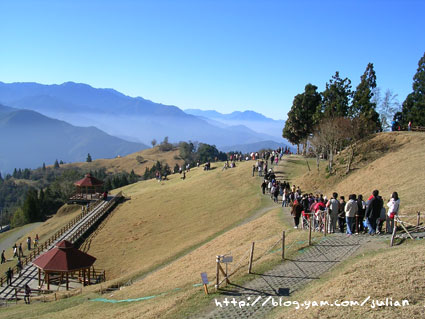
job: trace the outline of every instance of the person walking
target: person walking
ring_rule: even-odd
[[[8,286],[12,284],[13,272],[11,268],[9,267],[5,274],[6,274],[7,284]]]
[[[32,237],[28,236],[27,241],[27,248],[29,252],[31,249],[31,238]]]
[[[25,293],[24,300],[26,304],[30,304],[30,297],[31,289],[28,284],[25,284],[24,289]]]
[[[13,258],[18,257],[18,249],[16,243],[15,243],[13,247]]]
[[[330,220],[329,225],[329,233],[335,233],[336,229],[336,225],[338,217],[339,211],[339,202],[337,199],[338,195],[335,191],[332,196],[333,196],[328,202],[326,206],[329,210],[329,216]]]
[[[379,191],[375,189],[372,193],[372,197],[370,200],[366,210],[366,219],[370,235],[374,235],[376,232],[376,222],[380,215],[383,204],[382,198],[379,195]]]
[[[387,233],[392,234],[394,227],[394,220],[397,215],[398,217],[398,213],[400,204],[400,200],[397,192],[393,192],[391,198],[387,204],[388,210],[386,220]]]
[[[357,214],[356,215],[356,233],[362,232],[364,231],[364,227],[363,222],[365,214],[366,208],[366,204],[363,200],[363,198],[362,194],[359,194],[357,198],[358,210]]]
[[[18,258],[19,257],[23,257],[24,256],[22,247],[22,243],[20,243],[19,248]]]
[[[339,228],[341,233],[344,233],[345,229],[345,223],[346,219],[345,212],[345,204],[346,206],[345,198],[344,196],[340,196],[339,207],[338,222]]]
[[[358,212],[358,205],[356,200],[356,196],[355,194],[351,194],[350,196],[349,194],[349,200],[346,204],[344,210],[345,210],[347,227],[347,235],[352,235],[354,230],[355,221],[355,217]]]
[[[291,210],[291,215],[293,216],[294,220],[294,224],[295,224],[294,228],[298,228],[299,223],[301,215],[303,208],[301,204],[296,200],[295,200]]]
[[[18,256],[18,261],[16,267],[17,267],[18,275],[19,276],[21,276],[21,273],[23,268],[22,263],[20,258]]]
[[[1,256],[1,264],[6,263],[5,250],[3,250]]]

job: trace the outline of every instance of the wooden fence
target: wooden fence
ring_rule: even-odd
[[[87,210],[85,210],[65,225],[45,241],[33,249],[27,257],[21,259],[22,267],[24,267],[31,262],[37,257],[46,249],[54,243],[70,229],[74,226],[92,211],[96,207],[104,200],[102,198],[90,204]],[[121,191],[115,196],[107,204],[95,214],[88,219],[86,223],[76,232],[69,238],[67,240],[73,243],[85,232],[108,210],[123,196]],[[7,282],[7,277],[3,275],[0,279],[0,288]],[[19,272],[18,267],[14,266],[12,269],[12,276]]]

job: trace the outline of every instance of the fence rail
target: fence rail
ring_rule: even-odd
[[[47,249],[60,238],[69,230],[90,213],[96,207],[104,200],[101,198],[96,201],[90,204],[88,208],[83,211],[60,229],[45,241],[33,249],[28,256],[21,260],[22,264],[22,268],[26,266],[42,253],[43,251]],[[107,204],[95,214],[89,218],[83,226],[71,235],[67,240],[73,243],[80,238],[80,236],[86,232],[104,213],[117,203],[117,201],[123,197],[122,192],[120,192],[110,200]],[[0,277],[0,288],[7,282],[7,278],[4,274],[4,276]],[[15,265],[12,269],[12,279],[14,274],[19,273],[19,268]]]

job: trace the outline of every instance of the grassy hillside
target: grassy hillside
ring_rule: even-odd
[[[378,134],[361,144],[354,162],[353,169],[349,174],[345,174],[346,166],[345,161],[347,154],[345,150],[336,157],[336,174],[329,177],[325,171],[326,162],[321,163],[320,173],[317,172],[316,167],[311,165],[312,171],[294,180],[304,191],[320,192],[329,196],[335,191],[347,197],[350,193],[361,194],[367,199],[374,189],[378,189],[385,202],[388,201],[392,192],[397,191],[401,200],[401,214],[416,216],[417,211],[423,210],[422,202],[419,197],[425,186],[425,134],[418,132],[389,132]]]
[[[221,164],[214,163],[212,167],[219,167],[210,171],[204,171],[200,168],[192,169],[186,176],[186,180],[180,179],[181,175],[177,174],[170,176],[170,180],[159,183],[155,180],[142,181],[115,191],[122,190],[126,196],[130,196],[131,200],[124,203],[112,214],[104,228],[93,238],[88,252],[98,258],[97,266],[106,269],[109,278],[115,278],[119,276],[142,273],[161,263],[176,257],[183,252],[192,247],[200,244],[251,215],[261,204],[261,198],[258,189],[258,180],[250,176],[249,169],[250,163],[242,163],[235,168],[222,171]],[[111,248],[115,253],[111,255]]]
[[[154,180],[144,181],[121,188],[125,195],[132,198],[119,206],[83,246],[91,254],[97,257],[96,268],[105,268],[109,282],[102,286],[133,281],[131,285],[117,291],[102,295],[98,294],[99,286],[84,287],[82,295],[47,303],[33,303],[30,313],[24,305],[0,310],[0,317],[15,318],[86,318],[185,318],[207,305],[216,295],[205,297],[201,287],[193,285],[200,283],[200,273],[206,271],[211,282],[215,278],[215,255],[229,253],[234,256],[235,265],[246,261],[251,241],[256,241],[257,253],[262,253],[278,239],[282,230],[287,228],[287,243],[306,240],[306,233],[295,230],[289,230],[281,212],[267,197],[260,195],[260,178],[251,176],[252,162],[238,164],[236,169],[221,170],[222,163],[212,165],[216,168],[208,172],[193,168],[183,181],[178,174],[170,176],[170,180],[159,183]],[[370,295],[374,300],[391,297],[395,300],[408,299],[413,306],[408,309],[380,308],[335,308],[328,307],[300,310],[279,308],[272,314],[272,318],[393,318],[422,318],[424,286],[420,278],[422,274],[424,247],[422,241],[406,242],[393,248],[388,248],[388,242],[381,240],[359,250],[356,257],[348,259],[322,278],[290,297],[294,300],[362,300]],[[278,176],[300,186],[303,190],[318,191],[328,194],[335,190],[341,194],[360,193],[367,195],[376,188],[382,191],[385,200],[394,189],[400,193],[403,214],[412,213],[421,208],[420,193],[424,185],[424,175],[425,134],[407,133],[380,133],[361,146],[361,155],[357,157],[353,171],[344,175],[343,152],[337,159],[337,176],[326,177],[325,162],[321,163],[321,176],[314,169],[314,160],[308,160],[312,171],[308,172],[305,158],[291,156],[281,164]],[[279,261],[279,254],[267,254],[255,264],[255,270],[264,269]],[[115,300],[146,297],[156,296],[145,300],[112,304],[87,300],[100,297]],[[236,282],[247,279],[246,266],[236,274]],[[294,251],[300,248],[296,245],[290,249]]]
[[[94,160],[90,163],[84,162],[73,163],[61,165],[63,167],[76,167],[88,170],[97,170],[102,168],[106,168],[107,172],[116,173],[125,171],[129,173],[133,170],[137,175],[143,175],[146,167],[151,167],[158,161],[166,163],[173,169],[176,163],[182,166],[183,161],[178,158],[179,150],[174,150],[166,152],[161,152],[158,146],[157,147],[144,150],[122,157],[118,157],[111,159],[100,159]],[[144,162],[140,163],[137,158],[141,156],[144,160]]]

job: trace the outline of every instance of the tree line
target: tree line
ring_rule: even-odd
[[[348,147],[347,172],[350,171],[353,159],[356,153],[357,142],[373,133],[389,129],[396,121],[401,127],[406,128],[409,122],[419,126],[425,126],[425,54],[419,61],[417,72],[413,79],[413,92],[408,95],[401,108],[396,96],[388,89],[381,98],[381,92],[376,83],[376,76],[373,64],[369,63],[361,77],[358,86],[353,91],[350,79],[341,77],[338,70],[327,83],[323,92],[318,92],[318,87],[310,83],[306,85],[303,92],[295,96],[284,127],[281,135],[296,146],[299,154],[301,145],[305,155],[309,146],[318,159],[321,155],[328,159],[328,170],[331,174],[333,170],[333,158],[337,151],[343,148]]]

